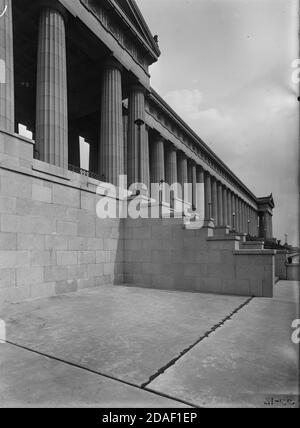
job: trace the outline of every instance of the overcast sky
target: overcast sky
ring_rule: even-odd
[[[160,94],[257,196],[265,196],[273,192],[276,206],[273,220],[275,237],[284,241],[284,233],[288,234],[290,244],[298,243],[298,188],[297,184],[298,166],[298,118],[297,85],[292,82],[292,62],[298,57],[297,20],[298,0],[136,0],[153,34],[158,34],[162,55],[157,64],[151,67],[152,85]]]

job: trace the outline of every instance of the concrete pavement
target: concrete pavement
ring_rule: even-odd
[[[285,407],[293,407],[299,398],[295,397],[299,394],[299,346],[292,343],[291,336],[293,331],[291,327],[292,321],[299,318],[299,283],[283,282],[277,284],[274,299],[254,299],[221,327],[194,348],[166,372],[148,386],[152,389],[166,393],[172,393],[173,397],[190,400],[202,407],[268,407],[272,406]],[[270,404],[272,399],[281,399],[280,403]]]
[[[90,291],[7,306],[1,310],[1,317],[7,323],[7,340],[13,344],[0,345],[0,406],[62,406],[135,407],[226,406],[254,406],[263,407],[268,397],[280,394],[285,396],[297,394],[297,348],[290,340],[292,319],[299,318],[297,304],[299,283],[280,282],[276,287],[276,297],[272,299],[249,299],[233,296],[222,296],[120,287],[103,287]]]

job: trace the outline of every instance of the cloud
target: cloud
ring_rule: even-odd
[[[164,97],[171,107],[173,107],[184,119],[188,120],[192,120],[196,119],[199,113],[199,110],[203,100],[203,94],[197,89],[191,89],[193,90],[186,89],[181,90],[176,90],[168,92]]]

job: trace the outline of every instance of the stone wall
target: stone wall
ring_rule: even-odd
[[[287,262],[286,267],[287,275],[286,279],[290,281],[300,281],[300,265],[299,263],[295,263],[289,264]]]
[[[127,219],[125,223],[124,248],[124,278],[125,282],[132,285],[164,289],[179,290],[263,297],[272,297],[275,277],[274,251],[251,249],[240,249],[240,237],[232,235],[214,236],[214,230],[209,228],[190,230],[184,228],[182,219],[132,220]]]
[[[6,301],[11,302],[32,298],[50,296],[79,290],[83,288],[123,282],[123,238],[121,233],[120,220],[101,220],[96,217],[96,204],[100,197],[96,195],[97,182],[59,169],[32,159],[32,143],[0,133],[0,145],[2,165],[0,169],[0,302]]]
[[[278,250],[276,251],[275,262],[275,276],[279,278],[281,280],[286,280],[287,278],[287,270],[286,265],[287,255],[287,251],[285,250]]]
[[[239,236],[232,236],[211,228],[186,230],[181,219],[131,220],[105,220],[97,218],[96,207],[99,197],[96,193],[98,181],[47,164],[33,159],[33,142],[6,132],[0,132],[0,302],[15,302],[32,298],[47,297],[91,287],[126,283],[138,286],[253,296],[271,296],[274,282],[274,252],[247,248]]]

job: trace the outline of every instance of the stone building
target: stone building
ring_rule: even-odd
[[[134,0],[0,0],[0,40],[0,60],[2,65],[0,91],[0,301],[14,301],[63,293],[104,284],[128,284],[151,287],[261,296],[271,296],[274,280],[274,251],[263,250],[263,240],[272,239],[272,215],[274,204],[273,197],[258,198],[246,186],[180,118],[150,85],[149,67],[159,59],[160,50]],[[95,214],[101,187],[105,182],[120,186],[119,176],[127,176],[127,186],[144,183],[143,205],[148,207],[148,198],[158,203],[160,216],[156,219],[100,218]],[[178,194],[150,191],[153,183],[181,184],[184,190]],[[175,215],[178,200],[182,203],[185,219]],[[88,148],[87,166],[83,168],[82,143]]]

